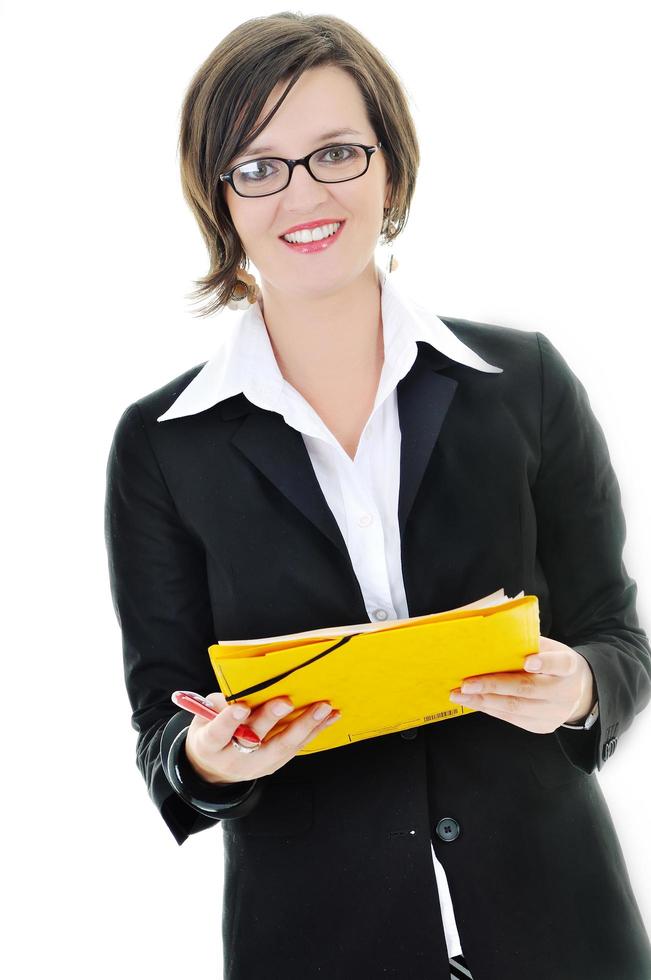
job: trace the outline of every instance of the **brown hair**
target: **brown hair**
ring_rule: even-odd
[[[208,249],[210,266],[208,274],[195,282],[197,288],[189,298],[213,298],[198,315],[207,316],[225,307],[237,282],[237,267],[246,268],[247,258],[230,216],[219,175],[235,157],[241,155],[268,123],[302,73],[315,66],[334,65],[349,72],[359,86],[370,121],[382,143],[391,183],[391,205],[386,211],[381,233],[383,245],[395,240],[406,224],[420,159],[415,127],[402,85],[389,63],[364,36],[342,19],[331,16],[285,12],[248,20],[234,29],[215,48],[194,75],[183,100],[179,140],[181,180],[184,196],[195,216]],[[255,131],[250,131],[276,84],[290,81],[279,100]]]

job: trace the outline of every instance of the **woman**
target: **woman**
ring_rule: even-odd
[[[178,843],[221,822],[226,856],[223,925],[224,976],[230,979],[311,976],[560,980],[647,980],[651,975],[651,950],[610,815],[595,776],[651,695],[649,642],[635,614],[636,586],[621,562],[625,529],[616,477],[584,388],[549,340],[539,333],[437,316],[402,295],[373,261],[378,235],[391,244],[406,222],[419,160],[415,131],[402,88],[387,62],[355,29],[337,18],[286,13],[247,21],[224,39],[195,74],[182,107],[182,187],[209,249],[211,267],[198,292],[213,313],[244,298],[243,315],[221,328],[216,356],[128,406],[116,428],[107,471],[106,531],[112,594],[123,633],[126,682],[138,737],[137,759],[151,796]],[[333,704],[295,705],[277,697],[249,711],[246,722],[264,742],[250,753],[233,736],[242,719],[216,687],[206,648],[218,639],[254,638],[341,624],[404,618],[463,605],[500,587],[540,597],[541,653],[519,672],[485,675],[482,690],[465,701],[474,713],[313,754],[296,755],[328,724],[346,725]],[[178,688],[207,694],[220,713],[212,721],[174,709],[169,696]],[[243,268],[248,257],[261,272],[261,285]],[[283,731],[277,720],[297,706],[300,710]]]

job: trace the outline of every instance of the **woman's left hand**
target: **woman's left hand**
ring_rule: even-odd
[[[582,722],[594,703],[594,682],[591,669],[586,659],[571,647],[550,638],[540,636],[539,653],[526,658],[524,671],[493,673],[465,679],[460,690],[464,692],[471,681],[480,683],[481,687],[476,693],[462,693],[462,697],[453,700],[535,733],[550,733],[565,723],[572,724]],[[460,694],[456,688],[453,694]],[[536,668],[535,661],[541,664]]]

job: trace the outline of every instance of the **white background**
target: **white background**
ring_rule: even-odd
[[[0,66],[3,102],[2,203],[3,436],[4,724],[3,879],[8,902],[3,958],[16,954],[13,978],[65,971],[67,978],[176,978],[191,964],[206,977],[221,974],[222,828],[191,837],[180,849],[149,799],[135,762],[135,739],[122,673],[121,638],[110,599],[103,522],[106,459],[116,422],[126,405],[212,355],[219,323],[192,316],[187,296],[208,265],[202,241],[181,194],[176,147],[181,99],[195,69],[241,19],[285,10],[281,4],[250,3],[239,17],[235,5],[200,2],[22,2],[2,6]],[[300,4],[303,14],[329,11],[350,21],[387,57],[407,88],[420,139],[422,163],[410,220],[397,248],[400,281],[435,312],[544,332],[585,384],[606,436],[620,484],[628,531],[624,560],[639,587],[638,612],[645,629],[651,624],[651,522],[648,511],[649,353],[649,35],[644,2],[432,2],[425,24],[417,4]],[[611,809],[647,929],[651,924],[651,854],[645,837],[651,818],[648,772],[650,710],[638,716],[598,778]]]

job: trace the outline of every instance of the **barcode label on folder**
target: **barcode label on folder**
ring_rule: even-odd
[[[443,717],[454,716],[458,714],[458,709],[453,709],[444,711],[431,715],[425,716],[423,720],[426,722],[432,721]]]
[[[404,729],[401,726],[408,724],[412,726],[417,725],[420,719],[413,719],[409,722],[402,721],[402,722],[379,729],[362,731],[363,732],[350,733],[348,737],[351,742],[361,739],[397,732]],[[456,716],[463,713],[463,708],[457,709],[446,710],[430,715],[426,716],[421,720],[425,723],[439,719]]]

